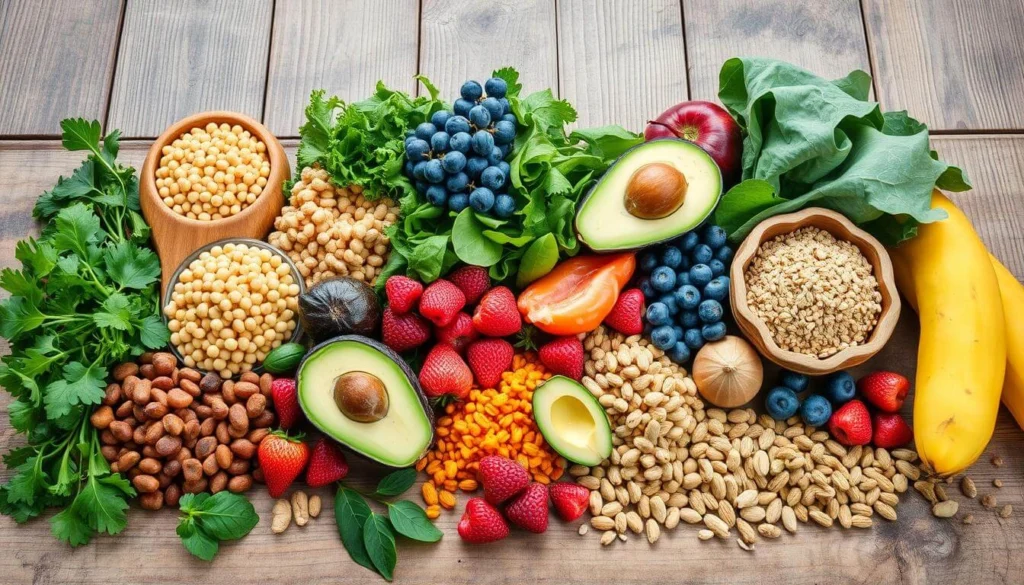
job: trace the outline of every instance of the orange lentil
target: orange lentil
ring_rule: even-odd
[[[439,517],[440,513],[440,506],[436,504],[427,506],[426,511],[426,516],[430,519],[435,519]]]
[[[567,462],[549,448],[543,440],[532,417],[532,397],[534,389],[550,376],[533,353],[515,355],[511,370],[503,373],[497,388],[473,388],[465,402],[448,404],[437,423],[438,440],[434,448],[415,465],[429,476],[423,487],[423,495],[429,519],[437,518],[430,513],[438,504],[445,509],[455,508],[455,491],[472,492],[479,488],[476,479],[480,459],[488,455],[499,455],[518,461],[538,483],[548,484],[563,475]]]

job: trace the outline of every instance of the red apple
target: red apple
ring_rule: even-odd
[[[649,141],[659,138],[681,138],[692,142],[703,148],[713,158],[720,168],[726,188],[739,181],[741,168],[742,137],[739,126],[725,109],[715,103],[704,101],[688,101],[672,106],[655,119],[649,122],[645,130],[645,139]]]

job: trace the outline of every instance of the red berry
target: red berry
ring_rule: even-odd
[[[457,526],[458,533],[464,541],[476,544],[482,544],[500,540],[508,536],[509,528],[499,511],[483,499],[478,497],[468,500],[464,513]]]
[[[473,322],[478,332],[491,337],[504,337],[518,333],[522,327],[521,317],[516,304],[515,296],[509,288],[502,286],[491,289],[482,297],[474,312]]]
[[[312,450],[306,474],[306,482],[309,487],[318,487],[325,486],[345,478],[349,470],[346,458],[337,444],[325,438],[321,438],[314,446]]]
[[[473,325],[471,316],[464,312],[459,312],[453,320],[446,326],[436,328],[435,338],[438,343],[443,343],[451,346],[461,354],[471,342],[477,339],[478,335]]]
[[[305,443],[282,434],[271,433],[261,441],[257,452],[258,458],[270,496],[276,498],[282,496],[293,482],[303,471],[309,458],[309,448]]]
[[[402,315],[395,314],[390,306],[385,308],[382,320],[382,339],[385,344],[395,351],[401,353],[420,346],[430,339],[430,328],[426,320],[414,313],[409,313]]]
[[[505,513],[510,522],[523,529],[535,533],[544,533],[548,526],[548,491],[545,485],[538,483],[532,483],[505,508]]]
[[[460,268],[447,275],[447,279],[456,285],[465,294],[467,305],[472,305],[478,302],[485,292],[490,289],[491,283],[487,269],[479,266],[466,265]]]
[[[902,416],[897,413],[876,413],[873,418],[874,431],[873,442],[875,446],[887,449],[892,449],[905,446],[913,439],[913,431]]]
[[[579,518],[588,507],[590,493],[588,489],[576,483],[562,482],[549,485],[549,493],[556,512],[564,521],[570,522]]]
[[[879,371],[866,375],[857,382],[858,390],[870,404],[885,412],[898,412],[902,406],[910,388],[910,383],[907,378],[897,373],[888,371]]]
[[[606,325],[625,335],[636,335],[642,333],[643,329],[642,317],[645,309],[645,299],[642,291],[636,287],[622,292],[609,314],[604,321]]]
[[[554,374],[563,375],[576,380],[580,380],[583,374],[584,362],[584,349],[581,341],[576,336],[567,336],[557,338],[541,347],[539,351],[539,359],[545,367]]]
[[[502,373],[508,370],[513,360],[514,354],[514,349],[510,343],[502,339],[493,338],[476,341],[469,345],[466,354],[468,364],[473,373],[480,388],[496,388],[500,382]]]
[[[302,417],[302,413],[297,396],[297,388],[295,380],[290,378],[275,378],[271,385],[272,402],[277,415],[279,428],[287,430],[293,427]]]
[[[494,505],[500,504],[519,493],[530,484],[530,477],[527,471],[517,462],[501,456],[490,455],[480,459],[478,471],[478,479],[483,487],[486,501]]]
[[[425,394],[432,399],[445,395],[451,395],[458,399],[464,399],[472,388],[473,378],[472,372],[462,358],[451,346],[443,344],[437,344],[428,354],[424,362],[419,375],[420,383]]]
[[[419,308],[420,314],[436,325],[442,327],[448,325],[464,307],[466,303],[464,294],[452,282],[440,279],[427,286],[420,299]]]
[[[871,442],[872,436],[872,428],[871,417],[865,404],[861,401],[856,399],[848,402],[832,414],[829,423],[829,431],[837,441],[846,446],[865,445]]]
[[[404,314],[414,309],[422,294],[424,289],[421,283],[408,277],[400,275],[396,275],[388,278],[385,284],[385,291],[389,305],[396,314]]]

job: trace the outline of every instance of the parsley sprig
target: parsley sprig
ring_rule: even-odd
[[[50,520],[54,536],[75,546],[87,543],[95,533],[118,533],[126,526],[127,499],[135,494],[128,480],[109,471],[97,433],[88,420],[94,406],[103,400],[109,366],[167,343],[169,333],[159,317],[159,259],[148,246],[151,231],[140,213],[138,183],[134,169],[118,163],[119,131],[102,136],[99,122],[68,118],[61,123],[64,149],[88,153],[82,165],[39,198],[32,213],[42,225],[39,239],[29,238],[16,244],[15,255],[22,268],[0,270],[0,286],[12,295],[0,303],[0,335],[10,341],[11,353],[0,362],[0,384],[14,397],[8,409],[13,429],[26,435],[27,445],[10,451],[3,460],[16,474],[0,488],[0,511],[23,523],[49,507],[64,508]]]

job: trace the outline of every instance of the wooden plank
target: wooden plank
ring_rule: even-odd
[[[0,79],[4,80],[0,90],[0,136],[21,135],[60,135],[59,121],[70,116],[103,119],[107,109],[110,84],[116,57],[122,2],[110,0],[55,0],[44,2],[29,0],[9,0],[0,3]]]
[[[110,128],[120,128],[126,137],[156,137],[172,122],[191,114],[209,110],[233,110],[261,120],[270,40],[272,0],[221,0],[217,2],[186,0],[171,3],[160,0],[135,0],[127,6],[118,65],[112,93],[109,120]]]
[[[685,46],[683,40],[680,3],[675,0],[647,0],[637,3],[624,3],[611,0],[564,0],[558,3],[558,42],[560,95],[571,102],[579,112],[578,127],[618,124],[635,131],[642,131],[647,122],[671,105],[687,99]]]
[[[347,101],[363,99],[373,94],[376,82],[381,79],[391,87],[412,93],[416,86],[419,16],[418,0],[293,0],[275,10],[264,122],[277,136],[297,136],[299,126],[305,121],[304,112],[311,90],[320,88]]]
[[[785,0],[682,0],[688,54],[691,98],[717,101],[718,76],[724,60],[737,56],[752,56],[776,58],[794,63],[829,78],[843,77],[854,69],[870,70],[858,0],[820,0],[813,2],[794,2]]]
[[[441,90],[444,99],[454,101],[463,82],[471,78],[483,82],[493,70],[505,66],[514,66],[519,72],[525,93],[548,88],[558,92],[558,65],[556,55],[556,16],[554,0],[500,0],[485,2],[474,0],[423,0],[420,45],[420,72],[430,78]]]
[[[886,110],[906,110],[926,123],[934,130],[963,130],[1024,129],[1024,111],[1020,108],[1021,96],[1024,92],[1024,5],[1018,0],[994,0],[980,4],[971,0],[912,0],[896,2],[865,0],[863,5],[880,102]]]

